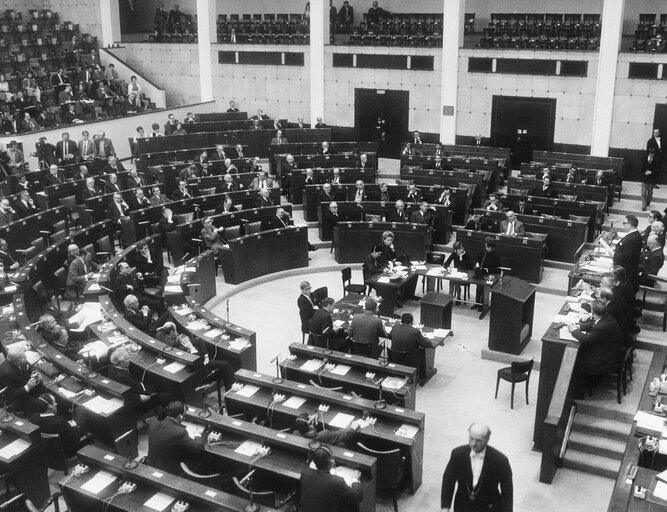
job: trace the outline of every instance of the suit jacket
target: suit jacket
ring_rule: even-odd
[[[387,216],[387,222],[400,223],[407,223],[408,221],[407,213],[404,211],[400,212],[394,208]]]
[[[418,329],[410,325],[401,323],[393,326],[390,336],[392,342],[391,349],[395,351],[401,351],[409,353],[410,366],[418,368],[420,364],[420,352],[419,347],[428,348],[434,345],[427,339],[423,335]]]
[[[518,220],[514,220],[514,234],[517,236],[525,236],[525,228],[524,223]],[[500,227],[499,232],[501,234],[507,234],[509,224],[509,220],[505,220],[500,223]]]
[[[222,236],[219,232],[212,228],[207,228],[205,227],[201,229],[200,235],[205,244],[207,248],[212,249],[216,249],[221,246],[228,243]]]
[[[127,171],[126,170],[122,164],[122,163],[117,161],[116,163],[116,167],[115,169],[111,166],[107,164],[102,170],[102,174],[106,175],[115,173],[116,174],[120,173],[124,173]]]
[[[362,270],[363,274],[365,280],[375,275],[381,274],[387,266],[387,262],[384,258],[380,257],[376,259],[371,255],[369,254],[366,258],[362,266]]]
[[[410,219],[410,223],[424,224],[431,225],[434,219],[434,215],[433,210],[427,209],[425,213],[422,213],[421,210],[417,210],[412,213]]]
[[[417,203],[421,202],[422,196],[420,191],[416,190],[415,192],[407,195],[405,201],[408,202],[412,202]]]
[[[82,193],[82,197],[84,201],[87,199],[91,198],[96,197],[102,194],[102,191],[96,188],[95,189],[91,190],[87,188],[87,187],[83,189]]]
[[[322,227],[323,231],[323,235],[325,239],[332,239],[333,235],[333,228],[337,225],[340,220],[340,216],[335,214],[329,210],[324,213],[323,220],[323,225]]]
[[[281,229],[286,227],[290,225],[289,221],[285,219],[280,219],[277,215],[273,215],[265,220],[263,228],[264,230]]]
[[[42,183],[43,186],[58,185],[65,183],[64,175],[60,169],[57,173],[57,177],[50,173],[43,178]]]
[[[319,197],[320,203],[325,202],[334,202],[335,198],[332,190],[332,193],[328,194],[323,190],[319,193]]]
[[[647,142],[646,147],[647,152],[650,148],[656,149],[655,150],[656,155],[660,155],[664,152],[661,145],[665,143],[664,142],[660,136],[660,144],[659,146],[658,142],[655,137],[651,137]]]
[[[60,161],[64,161],[64,153],[66,149],[68,155],[72,155],[73,159],[71,160],[76,160],[78,153],[78,148],[76,142],[68,139],[69,140],[61,140],[56,143],[56,154]]]
[[[261,196],[259,196],[256,201],[256,206],[260,208],[263,207],[273,206],[273,201],[269,196],[268,200]]]
[[[469,493],[472,489],[473,478],[469,445],[456,447],[452,452],[450,459],[443,475],[441,498],[441,508],[451,508],[453,500],[455,512],[479,512],[483,511],[496,512],[513,512],[513,496],[512,473],[508,459],[499,451],[487,445],[482,469],[477,485],[474,490],[476,491],[475,500],[471,501]],[[458,484],[456,494],[454,497],[454,487]]]
[[[657,184],[661,168],[661,158],[657,152],[649,163],[648,155],[644,157],[642,162],[641,177],[641,182],[648,184]],[[644,174],[649,171],[648,175]]]
[[[477,264],[478,262],[483,271],[483,274],[496,274],[500,265],[500,257],[497,251],[489,252],[482,250],[479,255],[477,259]]]
[[[349,488],[342,478],[321,470],[306,468],[301,474],[301,487],[300,510],[304,512],[339,512],[357,510],[357,504],[363,499],[363,489],[359,483],[355,483]]]
[[[606,314],[586,332],[578,329],[571,333],[581,344],[577,360],[586,375],[597,375],[609,373],[617,368],[624,341],[619,324],[611,315]]]
[[[201,457],[204,451],[204,439],[199,437],[199,442],[190,438],[185,427],[173,418],[167,417],[162,420],[151,424],[148,436],[148,457],[147,461],[150,466],[177,475],[181,474],[180,462],[187,463]]]
[[[109,218],[113,219],[113,220],[118,222],[122,217],[126,217],[128,211],[123,205],[123,203],[118,204],[113,201],[108,205],[108,212]]]
[[[39,210],[33,202],[33,206],[30,203],[26,204],[22,201],[18,200],[14,205],[16,211],[20,218],[25,217],[33,214],[38,212]]]
[[[662,248],[658,248],[652,251],[643,253],[640,259],[639,268],[642,273],[653,275],[657,275],[658,271],[663,267],[665,256]]]
[[[62,446],[65,452],[66,456],[73,456],[80,444],[80,440],[82,433],[78,426],[72,426],[66,419],[59,415],[42,413],[43,414],[33,414],[30,419],[31,423],[39,426],[42,433],[58,435]]]
[[[380,354],[379,341],[379,337],[387,337],[382,321],[374,313],[364,312],[353,316],[348,332],[349,336],[355,341],[361,343],[367,343],[371,345],[371,357],[377,358]]]
[[[614,252],[613,261],[614,265],[619,265],[625,268],[629,280],[636,288],[638,283],[639,263],[642,247],[642,238],[640,233],[636,229],[621,239],[618,243]]]
[[[249,186],[250,191],[251,190],[258,190],[261,188],[260,181],[257,177],[255,178],[254,178]],[[262,181],[264,181],[265,188],[269,189],[273,188],[273,182],[270,178],[266,178]]]
[[[453,263],[453,268],[460,270],[472,270],[473,266],[472,258],[469,253],[465,252],[461,258],[456,252],[452,252],[443,264],[443,267],[447,268]]]
[[[299,314],[301,322],[301,329],[303,333],[308,333],[310,321],[315,311],[314,306],[310,299],[301,293],[297,300],[297,305],[299,309]]]
[[[142,402],[141,401],[140,395],[149,393],[145,386],[127,370],[120,369],[115,366],[110,366],[108,374],[109,379],[118,383],[128,386],[130,389],[128,397],[136,409],[141,406]]]
[[[589,185],[602,186],[607,187],[609,183],[609,181],[607,177],[603,175],[600,182],[598,182],[598,178],[596,176],[592,176],[592,177],[586,180],[586,184]]]
[[[77,144],[77,149],[79,157],[84,160],[93,158],[96,154],[96,147],[92,140],[89,139],[85,141],[79,141]]]
[[[145,186],[145,182],[139,175],[137,178],[131,177],[133,176],[128,176],[126,180],[126,188],[128,189],[137,188]]]
[[[15,220],[15,215],[11,213],[8,211],[5,213],[4,211],[0,210],[0,226],[5,226],[9,224]]]
[[[155,206],[166,204],[167,200],[164,195],[160,194],[159,196],[154,195],[149,198],[150,205]]]
[[[136,195],[132,195],[128,200],[129,211],[133,211],[150,206],[150,202],[148,198],[144,197],[141,202],[137,199]]]
[[[333,328],[333,320],[330,312],[323,308],[318,308],[313,314],[310,320],[309,329],[313,334],[321,335],[325,334],[330,335]]]
[[[546,188],[546,189],[541,186],[540,186],[534,191],[533,195],[539,197],[547,197],[552,198],[555,196],[555,192],[552,187],[551,185]]]
[[[141,314],[130,309],[125,309],[123,316],[127,321],[139,330],[143,332],[148,334],[154,330],[151,320],[147,317]]]
[[[97,155],[103,158],[106,158],[113,155],[114,156],[116,155],[112,141],[107,138],[102,139],[96,139],[96,149]]]
[[[78,288],[80,292],[83,291],[87,279],[86,278],[87,273],[94,271],[96,266],[93,262],[89,262],[84,265],[82,257],[77,257],[70,263],[66,282],[67,286],[74,286]]]
[[[110,193],[119,192],[123,189],[122,188],[118,182],[112,185],[110,181],[107,181],[104,186],[105,190],[105,193]]]
[[[33,369],[31,365],[27,364],[19,366],[9,361],[5,360],[0,365],[0,388],[7,387],[6,395],[11,403],[16,405],[19,410],[31,409],[31,403],[40,395],[43,390],[43,386],[39,385],[28,392],[25,390],[25,386],[29,380]]]
[[[193,197],[193,193],[190,189],[186,187],[185,191],[181,191],[181,189],[176,189],[176,191],[172,194],[172,198],[173,200],[177,200],[189,198]]]

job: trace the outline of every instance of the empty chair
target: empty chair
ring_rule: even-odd
[[[77,209],[76,196],[74,195],[65,197],[61,197],[59,201],[61,205],[67,208],[68,216],[70,220],[78,229],[79,223],[79,214]]]
[[[356,293],[364,295],[366,294],[366,284],[355,284],[351,283],[352,271],[351,267],[346,267],[341,270],[341,274],[343,286],[343,295],[350,293]]]
[[[510,367],[500,368],[497,373],[497,379],[495,397],[497,399],[499,384],[501,379],[511,383],[511,409],[513,409],[513,405],[514,391],[516,383],[525,382],[526,384],[525,397],[527,406],[529,402],[528,392],[530,376],[533,368],[534,361],[532,358],[530,361],[524,362],[512,362]]]
[[[391,349],[387,349],[388,351],[388,359],[390,363],[398,364],[408,366],[413,366],[411,360],[409,351],[400,351]]]
[[[249,235],[259,233],[261,230],[261,221],[256,221],[254,222],[250,222],[246,224],[245,229],[246,235]]]
[[[358,342],[353,339],[351,341],[351,353],[357,355],[366,357],[370,357],[372,353],[372,347],[371,343],[366,343]]]
[[[401,451],[397,448],[390,450],[379,450],[373,449],[360,442],[357,442],[358,451],[367,455],[377,458],[377,463],[376,486],[378,491],[387,490],[391,492],[394,508],[394,512],[398,512],[397,493],[399,485],[403,478],[404,474],[405,458],[401,455]]]
[[[251,472],[240,480],[236,477],[233,477],[233,481],[236,487],[237,493],[255,503],[272,508],[278,508],[286,502],[284,501],[276,503],[276,496],[274,491],[256,491],[252,489],[252,483],[251,481],[255,470],[252,470]],[[290,500],[293,494],[289,495]]]

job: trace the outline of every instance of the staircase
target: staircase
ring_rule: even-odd
[[[563,462],[563,467],[615,480],[619,472],[627,441],[631,429],[633,417],[630,413],[616,412],[603,405],[590,404],[583,401],[577,401],[577,412],[574,419]]]

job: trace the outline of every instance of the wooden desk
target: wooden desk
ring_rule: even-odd
[[[5,226],[0,227],[0,238],[5,239],[8,243],[11,250],[15,253],[16,249],[24,249],[30,247],[32,240],[43,237],[42,231],[53,233],[53,225],[63,219],[66,223],[66,229],[69,233],[69,220],[66,207],[60,206],[55,208],[37,213],[17,220]],[[22,259],[18,256],[13,256],[18,262]]]
[[[312,380],[325,387],[342,387],[342,392],[349,393],[353,392],[363,398],[371,400],[378,399],[378,384],[369,380],[365,376],[367,372],[375,372],[377,380],[387,377],[394,377],[405,380],[403,387],[395,391],[382,388],[382,395],[384,399],[401,407],[414,410],[416,406],[417,376],[417,369],[371,358],[361,356],[298,343],[292,343],[289,348],[294,360],[287,359],[281,363],[280,370],[283,378],[308,384]],[[346,366],[351,368],[344,375],[334,373],[323,366],[314,371],[310,371],[301,367],[306,363],[314,359],[336,365],[339,371]]]
[[[512,268],[510,274],[528,281],[539,283],[542,279],[544,260],[544,246],[547,235],[539,233],[530,233],[525,237],[516,237],[495,233],[489,233],[469,230],[458,228],[456,240],[464,244],[466,251],[473,255],[473,261],[484,250],[485,238],[491,236],[496,242],[496,251],[500,256],[501,266]]]
[[[392,231],[395,236],[395,244],[398,256],[408,254],[411,260],[424,260],[431,247],[432,230],[429,226],[422,224],[371,222],[340,222],[334,229],[334,243],[335,259],[337,263],[362,263],[369,254],[371,247],[381,243],[381,236],[384,231]]]
[[[405,297],[409,298],[414,296],[417,280],[417,275],[409,271],[406,277],[399,277],[396,273],[387,272],[366,278],[365,284],[373,288],[381,299],[378,305],[378,311],[380,315],[393,318],[399,294],[401,294]]]
[[[131,470],[123,467],[124,458],[89,445],[79,451],[78,456],[81,461],[90,467],[90,471],[82,476],[72,478],[66,477],[60,480],[59,484],[69,507],[72,512],[109,511],[118,511],[135,512],[139,510],[151,510],[143,504],[158,493],[167,494],[171,499],[171,503],[177,500],[185,501],[190,504],[189,511],[206,512],[222,511],[227,512],[241,512],[248,501],[211,487],[168,473],[156,470],[152,467],[141,463]],[[110,473],[114,480],[96,494],[82,487],[93,478],[103,472]],[[128,480],[136,484],[137,488],[133,493],[117,495],[109,502],[123,482]],[[275,510],[261,505],[260,512],[267,512]],[[170,505],[163,510],[171,510]]]
[[[43,503],[50,495],[49,483],[47,473],[48,469],[45,463],[44,454],[39,431],[39,427],[23,419],[8,417],[0,423],[0,451],[17,442],[15,454],[0,454],[0,470],[10,475],[20,490],[35,503]]]
[[[221,433],[221,440],[216,444],[206,444],[205,451],[216,467],[222,462],[228,469],[254,467],[260,474],[256,476],[254,490],[273,490],[284,500],[288,502],[298,494],[301,473],[307,468],[312,452],[311,439],[274,430],[257,424],[214,413],[205,418],[201,418],[197,409],[188,407],[185,421],[207,427],[210,431]],[[337,467],[342,466],[360,471],[364,497],[359,507],[360,512],[371,512],[375,511],[376,458],[358,453],[354,453],[343,447],[330,446]],[[264,446],[270,448],[269,454],[263,457],[243,455],[237,452],[236,448],[246,441],[260,443]]]
[[[326,427],[332,429],[331,422],[338,413],[348,414],[357,418],[367,415],[377,418],[375,425],[360,430],[357,434],[360,440],[368,439],[375,446],[381,446],[385,449],[399,448],[408,461],[407,475],[410,491],[413,495],[422,483],[422,470],[425,417],[423,413],[390,406],[383,409],[376,409],[373,401],[355,397],[308,385],[289,381],[275,384],[272,377],[239,369],[236,374],[238,382],[258,388],[256,392],[249,397],[243,396],[244,391],[228,391],[225,396],[229,414],[243,414],[247,420],[257,416],[269,422],[274,429],[293,428],[295,418],[301,413],[316,414],[320,404],[329,405],[330,409],[323,416]],[[272,392],[284,393],[287,399],[294,395],[307,399],[297,410],[276,403],[272,410],[272,418],[270,422],[267,416],[267,408],[273,401]],[[408,425],[418,428],[417,432],[413,438],[400,436],[396,432],[403,425]]]
[[[252,235],[248,235],[229,241],[229,249],[222,249],[219,254],[226,283],[237,284],[261,276],[284,270],[308,266],[308,248],[307,229],[303,227],[293,227],[266,231]]]
[[[354,167],[343,167],[339,169],[341,178],[346,183],[354,183],[358,180],[362,180],[367,185],[375,184],[376,172],[376,168],[370,168],[362,169]],[[305,185],[306,172],[305,169],[298,169],[289,173],[290,181],[289,202],[300,205],[303,201],[303,193]],[[326,168],[314,168],[313,171],[314,184],[321,184],[330,181],[333,169],[328,167]]]

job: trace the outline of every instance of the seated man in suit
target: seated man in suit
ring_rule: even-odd
[[[411,215],[410,221],[411,223],[432,225],[434,221],[437,214],[435,207],[429,205],[429,203],[425,201],[422,201],[418,210],[414,211]]]
[[[335,197],[332,191],[331,183],[325,183],[322,185],[322,189],[319,194],[319,199],[320,203],[325,202],[330,202],[335,201]]]
[[[86,178],[85,187],[82,192],[82,197],[84,200],[96,197],[102,195],[102,191],[96,187],[95,180],[93,177]]]
[[[6,388],[5,395],[11,404],[19,411],[23,411],[27,413],[38,411],[41,406],[38,398],[45,389],[42,383],[41,375],[28,363],[25,352],[25,344],[19,343],[15,343],[7,347],[7,354],[5,359],[0,365],[0,388]]]
[[[483,208],[488,211],[500,211],[502,210],[502,206],[499,201],[496,195],[494,194],[490,194],[487,200],[484,204]]]
[[[388,189],[388,184],[383,182],[380,185],[379,201],[387,203],[390,202],[389,190]]]
[[[174,400],[173,394],[169,392],[161,392],[157,386],[151,385],[146,385],[141,381],[134,377],[130,371],[130,351],[124,346],[120,346],[111,352],[110,357],[110,361],[111,365],[108,374],[109,379],[129,387],[128,398],[132,404],[136,415],[141,416],[153,409],[157,409],[158,416],[160,416],[168,404]]]
[[[333,185],[339,185],[343,183],[344,183],[344,179],[341,175],[340,168],[334,168],[332,172],[332,175],[330,183]]]
[[[527,215],[531,214],[532,210],[527,204],[527,200],[525,196],[521,196],[519,200],[518,206],[517,206],[516,210],[518,214]]]
[[[222,172],[225,174],[239,173],[239,171],[237,167],[233,164],[231,159],[227,157],[224,161],[224,165],[225,167]]]
[[[233,176],[229,174],[225,174],[223,177],[222,192],[233,192],[242,189],[244,185],[236,184],[233,177]]]
[[[481,214],[475,213],[467,222],[464,226],[464,229],[472,230],[477,231],[484,231],[484,225]]]
[[[264,220],[262,230],[282,229],[294,223],[286,211],[282,208],[276,208],[276,214]]]
[[[438,198],[436,202],[445,206],[452,208],[454,207],[454,200],[452,196],[451,195],[451,189],[446,187]]]
[[[362,153],[359,158],[359,161],[357,165],[358,168],[364,170],[368,170],[373,171],[375,168],[372,164],[368,162],[368,156],[366,153]]]
[[[240,144],[236,144],[234,148],[234,149],[236,153],[236,158],[245,158],[243,146]]]
[[[324,447],[318,447],[314,453],[314,462],[317,469],[305,468],[301,474],[300,510],[305,511],[321,511],[326,512],[343,510],[348,511],[358,510],[358,504],[363,500],[363,489],[357,481],[349,487],[342,478],[331,474],[331,470],[335,464],[330,450]]]
[[[603,170],[598,170],[595,175],[595,176],[586,180],[586,184],[590,185],[607,187],[609,185],[609,181],[605,174]]]
[[[333,154],[333,152],[328,142],[324,140],[321,144],[321,146],[318,150],[318,154],[323,155],[329,155]]]
[[[0,263],[5,273],[18,269],[20,265],[11,255],[9,251],[8,244],[6,240],[0,238]]]
[[[654,281],[646,276],[657,275],[664,264],[665,258],[663,248],[658,237],[654,235],[650,235],[647,240],[646,244],[647,248],[642,253],[640,257],[639,267],[640,277],[640,284],[650,286],[654,286]]]
[[[506,219],[500,223],[500,228],[499,233],[511,236],[525,236],[525,229],[524,225],[521,221],[517,220],[516,215],[513,211],[508,211],[506,214]]]
[[[368,199],[367,195],[365,191],[365,185],[362,179],[355,182],[355,189],[354,194],[351,200],[358,202],[367,201]]]
[[[116,157],[112,155],[107,158],[107,164],[102,170],[102,174],[115,174],[127,172],[123,165]],[[135,184],[128,179],[128,188],[133,188],[136,186],[140,186]]]
[[[184,168],[179,171],[178,179],[185,181],[198,178],[199,171],[196,165],[192,164]]]
[[[149,197],[149,202],[151,206],[157,206],[164,205],[168,201],[166,197],[162,195],[160,187],[158,185],[154,185],[151,190],[152,194],[150,198]]]
[[[151,467],[177,475],[182,474],[181,463],[186,463],[191,469],[198,467],[201,461],[208,432],[203,432],[201,436],[191,440],[185,427],[181,424],[184,418],[185,408],[182,402],[174,401],[167,405],[165,411],[166,417],[159,421],[151,423],[148,436],[148,455],[147,462]]]
[[[83,344],[70,338],[66,326],[60,325],[52,315],[48,314],[41,314],[36,330],[44,340],[70,359],[75,360],[83,358],[79,353],[83,346]]]
[[[380,338],[388,338],[381,319],[377,315],[377,304],[374,299],[369,298],[365,300],[364,308],[364,312],[354,316],[348,329],[348,335],[354,342],[369,345],[369,357],[378,358],[382,350],[380,343]]]
[[[394,325],[389,337],[392,341],[391,346],[391,351],[402,352],[407,352],[409,359],[409,365],[416,368],[420,367],[420,353],[419,348],[433,348],[438,346],[423,336],[422,332],[412,326],[414,320],[413,315],[409,313],[403,313],[401,316],[401,323]]]
[[[542,197],[553,198],[556,194],[551,184],[551,180],[548,176],[544,176],[542,186],[536,189],[533,194],[538,197]]]
[[[213,249],[218,255],[223,248],[230,248],[227,240],[220,234],[224,231],[224,227],[214,227],[212,217],[205,217],[202,222],[203,226],[200,235],[207,249]]]
[[[174,201],[179,200],[191,198],[193,197],[193,194],[188,186],[186,180],[178,180],[178,187],[176,191],[172,194],[172,198]]]
[[[409,184],[407,190],[406,202],[420,203],[422,195],[420,191],[415,184]]]
[[[86,283],[93,278],[94,273],[98,270],[98,265],[93,261],[91,252],[86,250],[82,252],[75,244],[70,244],[68,251],[76,257],[70,262],[66,282],[67,286],[77,289],[79,296],[83,293]]]
[[[304,186],[316,184],[316,178],[314,177],[314,173],[312,169],[313,168],[308,168],[307,167],[306,172],[304,179]]]
[[[63,184],[65,181],[64,173],[60,170],[56,164],[49,165],[49,174],[45,176],[42,182],[42,186],[58,185]]]
[[[580,344],[575,371],[579,378],[578,394],[583,398],[583,388],[581,378],[592,377],[608,374],[617,370],[624,342],[621,330],[616,320],[607,313],[606,306],[603,300],[597,299],[591,303],[592,322],[585,324],[569,324],[568,329]]]
[[[283,136],[283,134],[282,130],[278,129],[275,137],[271,139],[270,144],[275,145],[287,144],[288,143],[288,139],[287,138]]]
[[[236,207],[234,206],[233,201],[231,198],[227,197],[222,204],[215,209],[215,213],[217,214],[226,213],[232,213],[238,211]]]
[[[143,268],[149,271],[152,267],[155,279],[146,278],[142,272],[136,272],[127,262],[123,261],[118,264],[111,283],[111,287],[118,298],[123,299],[131,294],[139,300],[151,310],[161,315],[166,311],[162,298],[157,295],[149,295],[143,292],[144,287],[157,285],[158,287],[162,286],[167,277],[164,274],[164,269],[155,264],[149,267],[146,263]]]
[[[16,209],[18,216],[22,218],[37,213],[39,210],[27,190],[23,190],[20,194],[20,198],[15,204]]]
[[[121,192],[122,188],[119,182],[118,177],[116,173],[110,173],[106,178],[104,186],[104,193],[110,193]]]
[[[112,202],[109,204],[108,211],[109,218],[114,220],[119,227],[121,224],[121,219],[127,218],[127,214],[129,210],[129,206],[124,201],[120,192],[115,192],[112,197]]]
[[[273,181],[269,178],[267,178],[265,171],[260,171],[255,178],[254,178],[249,186],[249,190],[254,190],[269,189],[273,188]]]
[[[348,344],[345,338],[345,334],[344,330],[333,325],[332,314],[334,307],[334,299],[327,297],[321,301],[318,309],[314,312],[309,325],[310,333],[320,336],[324,336],[325,340],[329,339],[329,347],[334,350],[347,351]],[[322,346],[326,347],[326,340]]]
[[[58,405],[54,396],[50,393],[42,393],[38,399],[41,403],[39,408],[30,418],[30,422],[40,427],[40,432],[47,434],[58,434],[65,456],[68,458],[74,457],[79,450],[84,446],[90,443],[91,439],[85,434],[85,427],[86,407],[76,407],[73,412],[74,418],[68,421],[67,419],[58,413]]]
[[[3,197],[0,201],[0,227],[5,226],[17,220],[17,215],[15,210],[11,207],[8,199]]]
[[[399,199],[395,204],[395,208],[387,216],[387,222],[396,223],[407,223],[408,219],[407,215],[405,211],[405,206],[403,201]]]
[[[323,222],[323,235],[325,240],[329,240],[333,238],[333,229],[338,223],[340,219],[338,213],[338,206],[336,202],[330,202],[328,210],[324,213]]]
[[[150,246],[142,240],[137,243],[137,250],[132,259],[132,263],[137,270],[137,279],[141,287],[156,287],[162,289],[166,283],[168,273],[164,266],[162,251],[157,249],[159,246],[154,247],[152,251]]]
[[[568,173],[563,180],[564,182],[574,184],[585,183],[585,179],[581,176],[576,166],[572,166],[568,171]]]
[[[130,196],[129,201],[129,207],[130,211],[133,211],[148,207],[151,205],[149,200],[145,197],[144,192],[142,188],[135,188],[134,195]]]
[[[270,190],[267,188],[260,188],[259,195],[256,201],[256,206],[259,208],[273,206],[273,201],[270,196]]]

